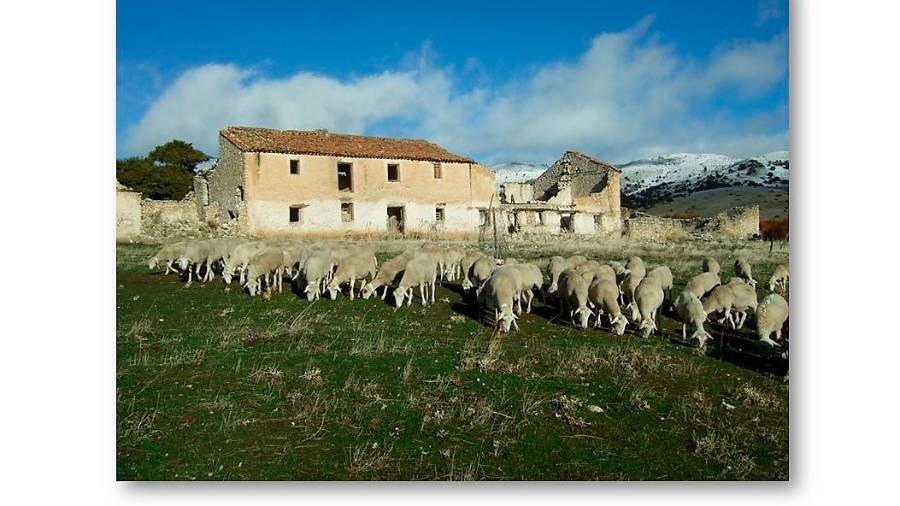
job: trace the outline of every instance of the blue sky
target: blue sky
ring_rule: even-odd
[[[231,124],[300,129],[327,128],[335,132],[426,138],[487,163],[510,161],[549,162],[570,148],[616,162],[679,151],[702,151],[744,156],[788,148],[788,9],[786,1],[502,2],[324,2],[144,2],[120,0],[117,5],[117,156],[140,154],[173,137],[186,140],[215,155],[217,130]]]

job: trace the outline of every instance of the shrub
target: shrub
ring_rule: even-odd
[[[766,220],[762,218],[760,221],[760,233],[762,238],[767,241],[782,240],[786,239],[788,237],[789,229],[789,222],[788,218]]]

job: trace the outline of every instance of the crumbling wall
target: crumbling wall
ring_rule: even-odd
[[[634,212],[625,220],[625,236],[630,239],[638,239],[660,241],[675,240],[691,238],[708,238],[751,239],[759,235],[759,206],[743,206],[729,209],[709,218],[678,219],[653,216],[642,213]]]
[[[534,201],[533,189],[530,183],[507,182],[502,185],[503,193],[503,203],[528,203]]]
[[[195,236],[209,229],[199,218],[193,192],[189,192],[181,201],[167,200],[155,200],[145,199],[140,202],[141,210],[141,226],[144,236],[155,238],[187,236]]]
[[[759,206],[743,206],[728,209],[698,224],[698,233],[705,234],[726,238],[743,239],[749,239],[760,235],[759,222],[760,217]]]
[[[129,240],[140,236],[142,231],[141,220],[141,194],[137,192],[117,189],[116,196],[116,240]]]

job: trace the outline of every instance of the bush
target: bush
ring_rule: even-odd
[[[180,200],[193,188],[193,175],[197,164],[210,158],[190,144],[176,139],[153,149],[147,157],[133,157],[116,160],[116,176],[118,181],[124,185],[142,193],[145,198],[157,200],[163,199]]]
[[[787,239],[789,231],[789,220],[786,218],[768,220],[762,219],[760,221],[760,233],[762,238],[767,241],[782,240]]]

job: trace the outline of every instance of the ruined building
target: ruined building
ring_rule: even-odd
[[[336,134],[325,130],[299,131],[227,126],[219,134],[219,158],[216,167],[194,183],[201,213],[224,223],[234,223],[236,232],[254,235],[318,232],[475,232],[484,222],[494,195],[495,177],[492,171],[470,159],[450,152],[435,144],[425,141]]]
[[[541,232],[546,233],[573,232],[579,234],[595,234],[616,237],[622,234],[622,222],[620,198],[620,171],[617,167],[575,151],[568,151],[538,178],[525,182],[508,182],[502,185],[501,192],[502,208],[508,229],[515,233]]]

